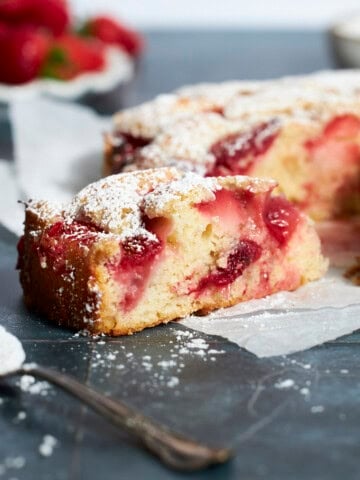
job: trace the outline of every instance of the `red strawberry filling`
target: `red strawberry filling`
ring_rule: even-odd
[[[245,224],[250,214],[256,219],[260,216],[261,206],[259,199],[251,192],[247,190],[235,191],[231,191],[224,189],[215,192],[215,200],[208,202],[203,202],[197,205],[197,209],[203,214],[209,217],[217,217],[221,218],[221,225],[226,231],[236,233],[238,230],[240,224]]]
[[[322,133],[319,137],[310,140],[306,142],[305,146],[309,153],[312,160],[327,170],[336,169],[346,164],[358,161],[359,157],[359,146],[354,142],[360,133],[360,119],[354,115],[350,114],[346,114],[333,118],[325,127]]]
[[[207,172],[207,176],[223,176],[230,175],[247,174],[251,169],[258,158],[267,152],[275,140],[279,132],[279,129],[275,121],[270,121],[261,124],[250,131],[242,134],[232,134],[224,138],[217,142],[211,147],[210,152],[215,156],[215,162],[211,169]]]
[[[269,197],[265,204],[263,212],[263,218],[266,226],[270,234],[278,241],[281,246],[285,245],[290,239],[300,219],[298,210],[284,197]]]
[[[262,251],[261,246],[251,240],[246,239],[242,239],[235,248],[229,255],[227,259],[227,264],[225,268],[219,267],[214,271],[201,279],[195,291],[199,293],[203,290],[212,287],[222,288],[230,284],[243,274],[244,270],[250,265],[255,262],[260,258]]]
[[[145,289],[151,270],[153,263],[162,250],[163,246],[162,242],[155,237],[154,239],[144,236],[139,236],[122,243],[122,257],[118,266],[117,280],[123,284],[126,289],[126,293],[122,299],[121,304],[122,309],[126,312],[134,308],[140,299]]]
[[[360,118],[352,114],[345,114],[333,118],[325,127],[319,136],[306,142],[305,147],[309,154],[309,159],[316,167],[321,176],[332,189],[328,191],[334,192],[326,202],[335,202],[336,205],[334,213],[351,212],[352,196],[358,197],[359,182],[353,180],[355,177],[360,165],[360,149],[359,145],[360,127]],[[314,189],[313,183],[309,183],[303,186],[308,190],[309,194],[307,201],[305,199],[304,206],[306,207],[307,203],[312,203],[322,201],[318,189]]]
[[[44,231],[39,241],[33,244],[38,254],[41,264],[45,266],[49,263],[53,270],[61,274],[66,273],[66,258],[68,251],[71,247],[80,248],[89,247],[95,241],[99,231],[96,227],[78,222],[73,222],[68,224],[60,220]]]
[[[238,244],[228,255],[225,267],[218,267],[200,280],[195,288],[189,291],[199,294],[207,288],[216,287],[221,288],[228,285],[241,276],[246,268],[260,258],[266,242],[262,233],[265,228],[268,238],[274,238],[280,246],[286,245],[297,227],[300,217],[298,210],[289,201],[282,197],[272,197],[267,194],[254,196],[251,192],[244,190],[235,192],[222,189],[215,194],[215,200],[197,205],[198,210],[206,216],[221,218],[221,228],[228,232],[242,237],[248,233],[252,238],[240,238]],[[268,248],[274,248],[273,242],[269,242]],[[260,239],[256,242],[253,238]]]
[[[109,264],[108,267],[114,274],[116,281],[123,286],[125,293],[120,303],[121,308],[126,312],[136,307],[145,290],[147,284],[153,267],[156,261],[163,250],[165,239],[170,228],[170,224],[166,219],[162,218],[149,219],[144,216],[143,223],[146,229],[154,235],[141,234],[121,242],[121,255],[120,262],[116,264]]]
[[[116,133],[112,140],[112,173],[115,174],[121,172],[126,165],[134,162],[137,152],[140,148],[149,144],[151,140],[141,137],[135,137],[131,135],[122,133]]]

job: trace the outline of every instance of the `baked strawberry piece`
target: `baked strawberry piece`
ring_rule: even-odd
[[[320,242],[309,220],[282,196],[272,196],[275,182],[239,176],[205,178],[173,168],[162,168],[153,170],[115,175],[90,185],[80,192],[68,206],[61,207],[45,202],[29,202],[26,209],[25,233],[20,242],[18,266],[26,304],[55,322],[77,329],[85,329],[94,334],[103,333],[113,335],[128,334],[199,311],[205,312],[249,299],[258,298],[282,290],[292,290],[309,281],[317,279],[325,272],[327,264],[320,252]]]
[[[208,95],[203,94],[203,88],[192,95],[184,95],[168,94],[160,95],[150,102],[117,113],[114,117],[114,131],[105,136],[105,159],[103,169],[104,176],[121,172],[125,168],[134,165],[138,153],[142,147],[149,144],[169,125],[176,121],[188,118],[200,112],[212,112],[221,113],[225,103],[235,93],[247,95],[249,90],[247,85],[242,91],[239,82],[227,82],[226,87],[214,88],[207,86],[204,90],[211,90]]]
[[[169,97],[167,108],[160,108],[160,96],[153,101],[119,113],[114,118],[114,133],[106,137],[105,150],[104,173],[135,170],[165,166],[177,166],[184,169],[195,171],[204,176],[245,175],[276,179],[286,196],[314,219],[321,220],[358,215],[360,211],[360,74],[352,72],[348,74],[335,72],[263,82],[232,82],[216,85],[203,85],[184,88]],[[183,110],[182,104],[192,106]]]

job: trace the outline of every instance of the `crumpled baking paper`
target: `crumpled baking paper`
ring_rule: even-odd
[[[110,120],[99,117],[90,110],[78,105],[43,99],[11,104],[10,111],[15,147],[15,163],[0,160],[0,178],[2,189],[0,207],[0,221],[8,228],[17,234],[21,233],[24,214],[22,206],[16,203],[16,199],[41,198],[63,202],[68,200],[89,182],[97,180],[101,175],[102,135],[110,126]],[[230,308],[218,310],[204,317],[192,316],[180,321],[182,325],[209,334],[222,336],[261,357],[287,354],[309,348],[352,332],[360,328],[360,289],[343,278],[341,269],[330,269],[326,276],[319,281],[310,283],[294,292],[281,292],[263,299],[245,302]]]

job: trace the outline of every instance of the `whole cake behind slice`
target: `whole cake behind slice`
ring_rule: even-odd
[[[352,217],[360,214],[360,71],[347,72],[328,72],[261,82],[229,82],[188,87],[163,98],[158,96],[151,102],[119,112],[114,118],[114,132],[105,136],[104,175],[138,169],[172,166],[195,171],[205,176],[246,175],[263,178],[274,178],[288,198],[316,221]]]
[[[264,296],[280,290],[292,290],[307,282],[321,277],[328,265],[320,253],[320,242],[310,221],[284,198],[271,195],[276,182],[240,176],[205,178],[173,168],[164,168],[110,176],[85,188],[64,209],[45,202],[30,202],[26,209],[25,233],[19,244],[19,267],[26,305],[56,322],[73,328],[114,335],[128,334],[199,311],[209,311],[245,300]]]

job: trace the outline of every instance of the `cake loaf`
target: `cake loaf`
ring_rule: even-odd
[[[360,214],[360,71],[341,72],[324,72],[301,77],[294,77],[262,82],[227,82],[220,84],[205,84],[183,88],[172,94],[159,96],[152,101],[118,113],[114,117],[114,129],[105,138],[104,174],[166,166],[174,166],[186,170],[194,171],[204,176],[247,175],[263,178],[274,178],[289,199],[316,220],[324,220]]]

